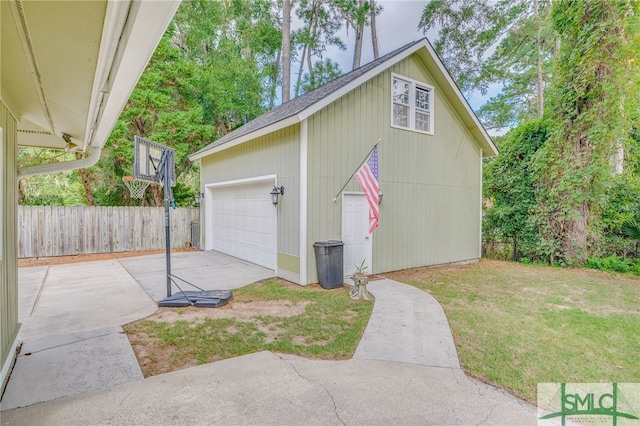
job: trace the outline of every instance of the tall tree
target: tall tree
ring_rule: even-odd
[[[336,34],[341,29],[342,24],[338,10],[334,3],[321,0],[301,0],[296,10],[296,14],[303,24],[299,30],[295,31],[292,38],[295,42],[295,46],[302,46],[302,51],[299,60],[299,66],[297,74],[296,83],[294,87],[295,96],[299,95],[304,75],[305,65],[308,73],[311,73],[314,67],[313,62],[313,57],[317,60],[322,60],[324,53],[331,44],[342,50],[347,49],[344,43]]]
[[[342,75],[342,71],[337,63],[329,59],[323,61],[319,61],[315,63],[311,72],[306,74],[302,82],[301,87],[302,93],[308,92]]]
[[[215,137],[219,137],[249,120],[262,112],[262,106],[273,91],[273,81],[278,78],[276,60],[281,44],[281,37],[279,11],[269,0],[256,0],[249,2],[213,2],[206,0],[182,2],[173,23],[177,31],[173,38],[174,44],[182,49],[188,62],[194,62],[202,72],[194,82],[195,90],[194,95],[204,109],[205,119],[216,127]]]
[[[291,18],[291,4],[290,0],[283,0],[283,13],[282,36],[282,70],[283,68],[282,76],[282,103],[286,102],[290,100],[291,85],[290,82],[291,56],[291,32],[290,28]]]
[[[541,183],[541,195],[538,207],[539,224],[548,255],[553,259],[561,258],[566,263],[582,262],[590,252],[590,242],[602,232],[600,214],[608,199],[608,192],[613,174],[611,160],[618,144],[629,138],[631,126],[638,116],[638,97],[629,95],[640,86],[640,73],[637,59],[640,55],[639,33],[640,23],[640,4],[631,0],[613,0],[605,2],[584,0],[561,0],[553,4],[552,16],[553,24],[561,39],[561,47],[554,69],[554,77],[549,98],[550,122],[550,136],[538,159],[537,168]]]
[[[354,56],[352,68],[353,69],[359,68],[361,60],[362,48],[363,37],[364,29],[367,13],[365,6],[366,5],[365,0],[358,0],[358,6],[355,11],[355,19],[353,25],[355,32],[355,39]]]
[[[463,93],[470,96],[475,90],[485,94],[492,84],[499,84],[502,88],[501,92],[489,100],[477,113],[486,128],[512,127],[525,120],[542,116],[544,91],[549,79],[551,58],[554,48],[553,41],[555,36],[548,17],[550,2],[546,0],[524,1],[499,0],[493,3],[480,0],[433,0],[425,7],[419,26],[425,34],[429,29],[440,28],[434,47]]]
[[[375,0],[370,0],[370,6],[371,4],[370,13],[370,27],[372,44],[374,59],[376,61],[379,57],[379,47],[377,34],[376,19],[376,15],[382,10],[376,5]]]
[[[352,69],[357,69],[360,65],[362,53],[362,44],[365,27],[370,24],[370,19],[371,3],[366,0],[335,0],[337,6],[341,12],[342,16],[346,20],[347,30],[350,28],[355,31],[355,39]],[[379,14],[381,9],[377,9]]]
[[[207,80],[202,68],[194,62],[186,60],[182,51],[171,44],[174,36],[170,31],[162,39],[127,103],[106,145],[100,162],[91,169],[96,183],[96,203],[102,205],[126,205],[138,202],[131,199],[122,182],[122,176],[131,174],[133,163],[133,136],[139,135],[175,149],[176,153],[176,178],[181,183],[193,171],[193,165],[186,156],[213,140],[214,126],[206,122],[217,122],[214,118],[205,119],[205,110],[199,103],[201,83]],[[155,206],[163,206],[162,188],[157,184],[152,184],[143,203]],[[178,198],[189,198],[196,188],[185,188],[181,186],[175,188],[174,195]]]
[[[536,68],[537,74],[536,78],[537,98],[537,115],[540,120],[542,118],[544,109],[544,101],[543,97],[544,83],[542,65],[542,53],[541,30],[541,25],[539,4],[539,0],[534,0],[533,3],[534,13],[534,17],[536,25],[536,45],[537,49],[536,60]]]
[[[434,44],[434,48],[464,94],[477,89],[486,90],[489,83],[484,77],[484,64],[490,52],[515,24],[517,19],[526,8],[527,1],[498,0],[497,2],[489,2],[482,0],[432,0],[425,7],[418,25],[418,29],[422,29],[425,34],[431,29],[439,28],[438,36]]]
[[[89,179],[89,174],[86,168],[82,168],[77,170],[80,180],[83,185],[84,190],[88,206],[94,206],[95,204],[93,193],[93,184],[90,178]],[[74,154],[78,160],[83,158],[83,153],[78,151]]]

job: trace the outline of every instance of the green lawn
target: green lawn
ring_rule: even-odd
[[[433,295],[443,306],[453,332],[461,363],[468,372],[508,389],[530,401],[535,402],[538,382],[640,382],[640,279],[633,275],[624,275],[590,270],[529,266],[506,262],[483,260],[474,265],[414,269],[390,274],[390,278],[413,285]]]
[[[161,309],[150,317],[124,326],[146,377],[194,365],[211,362],[264,350],[289,353],[312,358],[335,359],[347,359],[352,356],[369,319],[373,306],[372,301],[355,301],[350,299],[347,287],[328,291],[317,286],[300,286],[280,280],[267,280],[234,290],[232,300],[229,305],[218,309],[222,312],[233,310],[244,314],[233,313],[226,317],[211,317],[219,311],[193,308]],[[259,307],[276,301],[277,312],[265,313]]]

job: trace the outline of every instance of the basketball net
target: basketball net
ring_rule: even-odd
[[[149,186],[150,182],[147,181],[134,179],[134,176],[124,176],[122,179],[125,185],[130,191],[131,197],[134,198],[140,199],[142,198],[147,187]]]

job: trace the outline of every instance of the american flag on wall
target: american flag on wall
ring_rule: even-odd
[[[378,165],[378,153],[377,146],[375,146],[366,162],[363,165],[355,174],[356,179],[360,185],[364,193],[369,205],[369,233],[371,234],[379,224],[379,194]]]

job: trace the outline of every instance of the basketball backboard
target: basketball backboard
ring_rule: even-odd
[[[175,186],[175,162],[174,158],[175,154],[174,150],[170,148],[136,135],[134,138],[134,166],[133,175],[135,179],[144,180],[152,182],[156,182],[163,184],[157,175],[159,165],[160,165],[163,153],[166,152],[167,166],[171,186]]]

